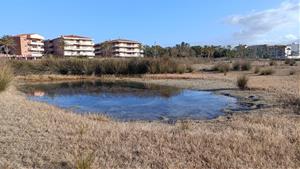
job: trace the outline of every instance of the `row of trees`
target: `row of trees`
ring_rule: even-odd
[[[228,57],[230,58],[235,57],[239,55],[239,53],[237,50],[233,50],[230,45],[225,47],[219,46],[191,46],[187,43],[183,42],[180,44],[178,44],[173,47],[165,47],[165,48],[158,45],[154,46],[144,46],[144,50],[146,58],[147,57],[200,57],[213,58]]]

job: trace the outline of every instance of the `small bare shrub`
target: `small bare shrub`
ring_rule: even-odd
[[[0,92],[5,90],[9,85],[13,78],[13,76],[11,68],[8,66],[1,66],[0,69]]]
[[[217,63],[219,64],[214,65],[213,70],[216,71],[221,72],[225,74],[230,70],[230,65],[228,63],[220,62],[222,63]]]
[[[249,80],[247,76],[245,75],[238,77],[237,82],[236,83],[239,89],[244,90],[248,88],[248,82]]]
[[[274,74],[274,70],[270,68],[266,68],[268,69],[264,69],[260,71],[260,75],[270,75]]]
[[[260,72],[260,69],[257,65],[254,70],[254,73],[257,74]]]
[[[232,64],[232,70],[237,71],[246,71],[250,70],[252,66],[251,63],[252,62],[247,61],[243,60],[245,61],[237,61]]]
[[[241,70],[240,69],[240,62],[237,61],[233,63],[232,66],[232,70],[237,71]]]
[[[241,71],[246,71],[250,70],[252,66],[250,62],[248,61],[244,61],[242,62],[241,63],[241,67],[240,65],[241,69],[240,67]]]
[[[286,94],[280,97],[280,102],[283,103],[284,108],[288,109],[289,110],[293,113],[300,115],[300,96],[299,94],[291,95],[286,95]]]
[[[273,60],[269,62],[269,65],[272,66],[276,66],[277,64],[277,62]]]
[[[286,59],[285,62],[285,64],[292,66],[296,66],[297,65],[296,60],[292,59]]]
[[[296,72],[294,69],[289,71],[289,75],[293,75],[297,73]]]

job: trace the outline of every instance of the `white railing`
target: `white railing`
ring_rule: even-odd
[[[30,42],[31,46],[32,45],[44,46],[44,43],[42,42]]]
[[[92,47],[89,48],[85,47],[78,47],[80,48],[74,47],[70,47],[66,46],[65,45],[64,50],[68,50],[81,51],[94,51],[94,48]]]

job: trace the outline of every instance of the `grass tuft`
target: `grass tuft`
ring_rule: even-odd
[[[275,73],[273,69],[269,68],[265,69],[264,69],[260,71],[260,75],[271,75]]]
[[[4,91],[9,85],[13,78],[13,76],[12,71],[10,67],[5,65],[6,66],[1,66],[0,69],[0,92]]]
[[[260,72],[260,67],[256,66],[254,70],[254,73],[257,74]]]
[[[217,71],[225,74],[228,72],[229,72],[230,68],[230,65],[227,63],[221,62],[219,63],[218,63],[215,65],[214,66],[212,69],[213,71]]]
[[[285,62],[285,64],[292,66],[296,66],[297,65],[296,60],[292,59],[286,59]]]
[[[248,82],[249,80],[247,76],[245,75],[238,77],[237,82],[236,83],[239,89],[243,90],[248,89]]]

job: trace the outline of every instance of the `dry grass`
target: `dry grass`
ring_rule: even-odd
[[[248,80],[249,80],[247,76],[243,75],[239,77],[238,77],[237,81],[237,85],[239,89],[244,90],[248,88]]]
[[[10,67],[9,66],[3,65],[1,66],[0,64],[0,92],[4,91],[9,85],[13,78],[13,75]]]
[[[271,68],[266,68],[268,69],[264,69],[260,71],[260,75],[270,75],[274,74],[274,70]]]
[[[213,168],[217,169],[230,168],[300,168],[300,118],[289,109],[277,107],[258,110],[247,113],[241,113],[226,117],[221,117],[215,120],[207,121],[181,121],[173,125],[164,124],[156,122],[151,123],[145,122],[117,122],[103,116],[81,116],[41,103],[33,102],[28,100],[13,88],[0,94],[0,104],[0,167],[19,168],[40,168],[47,169],[66,168],[141,168]],[[229,72],[227,77],[220,73],[169,74],[161,75],[145,75],[141,80],[156,83],[169,84],[180,87],[199,89],[225,89],[236,88],[236,79],[242,74],[238,72]],[[276,75],[260,76],[249,74],[250,80],[248,86],[257,89],[252,91],[237,91],[252,95],[257,92],[262,93],[267,91],[272,92],[294,93],[298,92],[299,80],[292,76],[280,76]],[[277,65],[273,69],[279,69]],[[297,67],[293,67],[298,71]]]
[[[300,150],[300,118],[292,114],[283,114],[283,109],[264,109],[264,113],[260,112],[248,114],[233,115],[230,119],[222,118],[212,121],[195,122],[189,121],[178,122],[175,126],[158,123],[135,122],[125,123],[110,121],[102,121],[69,113],[42,103],[31,102],[11,89],[1,94],[1,97],[5,97],[7,101],[0,101],[0,122],[1,126],[0,135],[0,155],[0,165],[3,160],[14,168],[86,168],[90,167],[96,168],[213,168],[297,168],[300,164],[299,154]],[[76,154],[73,150],[82,151]]]

